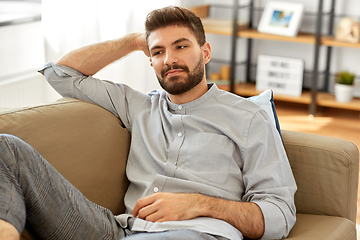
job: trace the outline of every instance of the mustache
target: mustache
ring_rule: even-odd
[[[171,70],[177,69],[181,69],[185,71],[187,73],[191,72],[190,71],[188,67],[187,66],[183,66],[175,64],[171,66],[167,65],[164,69],[162,69],[161,73],[161,77],[164,78],[166,73]]]

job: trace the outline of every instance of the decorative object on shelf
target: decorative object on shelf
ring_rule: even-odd
[[[227,34],[232,32],[233,30],[233,20],[231,19],[223,19],[209,18],[209,10],[210,6],[208,5],[202,5],[200,6],[192,7],[191,9],[195,14],[201,18],[205,32],[214,32]],[[248,20],[242,19],[243,20],[238,20],[238,27],[237,31],[248,29],[249,24]]]
[[[281,35],[292,37],[297,36],[302,20],[304,11],[304,4],[291,2],[269,1],[266,5],[259,24],[258,29],[259,32]]]
[[[199,5],[201,6],[196,6],[191,8],[191,9],[198,17],[203,18],[207,18],[209,16],[210,6],[208,5]]]
[[[220,69],[220,79],[223,80],[230,80],[230,75],[231,67],[228,65],[222,65]]]
[[[335,36],[336,40],[340,41],[344,41],[353,43],[357,43],[360,42],[360,23],[351,18],[342,18],[337,26]]]
[[[281,57],[264,55],[259,55],[258,58],[257,76],[256,85],[256,90],[261,91],[271,88],[275,94],[282,94],[287,95],[300,96],[302,92],[303,77],[304,67],[304,62],[302,59],[298,59]]]
[[[335,79],[335,87],[334,85],[335,95],[336,101],[344,103],[350,102],[351,101],[353,97],[354,87],[354,83],[355,75],[347,71],[341,71],[336,74]]]
[[[233,21],[229,19],[230,20],[222,19],[206,18],[202,18],[202,22],[204,27],[204,30],[207,32],[218,32],[231,33],[233,30]],[[237,31],[248,29],[248,21],[246,20],[239,20],[238,22],[238,26]]]
[[[210,80],[212,81],[216,81],[220,80],[220,74],[218,73],[211,73],[210,76]]]

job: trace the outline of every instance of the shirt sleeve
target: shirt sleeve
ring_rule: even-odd
[[[39,71],[39,72],[43,74],[49,83],[58,93],[64,97],[70,97],[89,102],[100,106],[106,109],[120,119],[124,126],[131,132],[131,119],[141,107],[145,105],[149,97],[123,84],[120,84],[109,81],[100,80],[91,76],[87,76],[76,70],[71,68],[50,62],[43,66]],[[128,106],[130,105],[134,105],[134,107]]]
[[[296,221],[296,210],[294,202],[294,195],[297,188],[287,156],[278,132],[268,119],[264,111],[258,111],[251,121],[248,134],[248,138],[245,150],[244,157],[243,177],[245,188],[245,194],[242,200],[256,203],[261,208],[265,221],[265,231],[262,239],[279,239],[286,238]]]

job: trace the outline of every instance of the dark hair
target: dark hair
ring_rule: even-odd
[[[176,6],[171,6],[159,9],[153,11],[148,14],[146,20],[145,24],[146,34],[146,42],[150,34],[157,29],[173,25],[178,25],[188,27],[192,33],[193,33],[197,40],[199,45],[203,46],[206,40],[204,29],[200,18],[193,12],[185,8],[180,7]]]

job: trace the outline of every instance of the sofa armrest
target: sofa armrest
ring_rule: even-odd
[[[120,120],[104,109],[93,104],[69,98],[65,98],[58,102],[23,108],[0,113],[0,132],[17,136],[31,145],[67,179],[85,195],[90,200],[109,209],[115,214],[123,213],[125,208],[123,202],[123,197],[128,185],[127,179],[125,175],[125,169],[130,142],[129,132],[122,127]]]
[[[298,186],[298,190],[295,195],[295,204],[297,209],[297,213],[334,216],[346,218],[350,220],[354,223],[356,222],[359,167],[359,152],[356,145],[346,140],[336,138],[289,131],[282,131],[284,144],[296,182]]]

